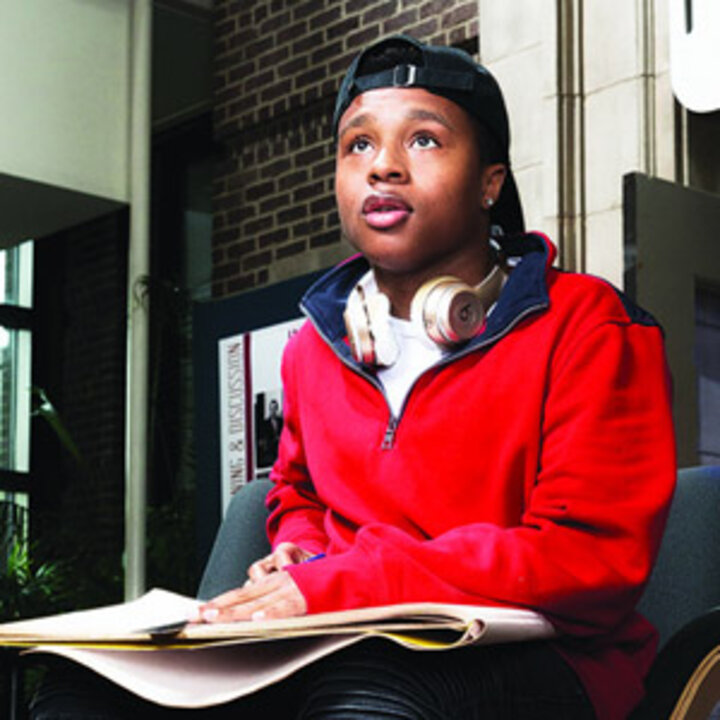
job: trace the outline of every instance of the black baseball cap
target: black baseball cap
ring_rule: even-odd
[[[524,232],[524,219],[518,191],[510,167],[509,156],[510,134],[506,106],[498,83],[485,67],[475,62],[469,54],[458,48],[428,45],[406,35],[393,35],[367,47],[353,60],[340,86],[333,116],[333,132],[336,138],[340,119],[355,97],[369,90],[390,87],[418,87],[451,100],[480,122],[496,141],[502,154],[498,161],[506,164],[508,169],[500,196],[491,210],[491,222],[501,227],[507,235]],[[363,71],[363,61],[369,53],[378,53],[385,46],[403,46],[414,47],[417,60],[412,64],[401,63],[366,75]]]

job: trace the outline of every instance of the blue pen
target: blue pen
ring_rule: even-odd
[[[318,553],[302,561],[303,564],[315,561],[321,559],[325,557],[325,553]]]

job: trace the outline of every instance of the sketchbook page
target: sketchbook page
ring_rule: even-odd
[[[154,589],[134,601],[33,619],[0,624],[0,644],[5,640],[29,638],[33,642],[52,641],[90,641],[121,640],[141,636],[145,629],[165,624],[184,621],[199,604],[197,600],[164,590]]]
[[[272,642],[254,642],[250,644],[229,640],[222,644],[197,648],[144,650],[100,649],[86,649],[65,645],[39,646],[28,652],[59,655],[84,665],[143,698],[170,707],[200,708],[223,703],[253,692],[282,679],[299,669],[331,653],[370,637],[383,637],[415,650],[443,650],[465,644],[537,639],[552,634],[552,626],[534,613],[503,608],[482,608],[486,612],[491,609],[493,618],[477,625],[464,623],[469,629],[462,633],[432,632],[417,630],[409,634],[398,634],[365,628],[353,634],[329,634],[290,638],[275,637]]]
[[[177,708],[200,708],[223,703],[251,693],[286,677],[307,664],[360,640],[362,636],[327,636],[322,637],[304,638],[241,647],[229,646],[179,650],[159,650],[155,652],[77,648],[65,645],[38,646],[28,653],[49,653],[61,656],[81,664],[141,697],[156,703]]]
[[[426,631],[402,632],[388,631],[380,633],[411,649],[422,650],[446,650],[470,644],[497,644],[510,642],[540,640],[552,638],[557,634],[555,628],[546,618],[535,612],[521,609],[492,607],[470,608],[474,612],[465,616],[465,626],[463,632],[454,636],[450,633],[436,630]]]
[[[368,632],[408,632],[418,630],[448,630],[463,634],[470,631],[473,640],[493,629],[493,641],[500,641],[504,635],[522,635],[531,633],[535,636],[547,637],[553,634],[553,627],[544,617],[533,611],[513,608],[476,606],[435,603],[407,603],[314,614],[300,617],[260,621],[251,621],[222,624],[209,624],[189,625],[174,639],[180,642],[186,640],[199,641],[228,640],[249,642],[274,638],[316,634]]]
[[[39,646],[28,652],[52,653],[80,663],[140,696],[157,703],[174,707],[198,708],[223,703],[250,693],[286,677],[300,668],[342,648],[371,637],[383,637],[415,650],[444,650],[470,643],[506,642],[544,638],[553,634],[552,626],[535,613],[505,608],[469,608],[462,606],[461,611],[474,610],[467,618],[476,616],[481,609],[486,616],[485,621],[476,624],[463,619],[464,632],[429,631],[416,627],[414,631],[406,634],[364,628],[353,634],[328,634],[289,638],[276,636],[265,642],[240,640],[228,638],[216,645],[178,649],[157,649],[153,651],[94,648],[86,649],[65,645]]]
[[[177,646],[229,642],[256,642],[278,638],[338,633],[377,632],[413,633],[430,630],[444,630],[456,633],[453,643],[462,638],[466,641],[475,641],[489,633],[491,642],[501,641],[506,637],[549,636],[553,627],[539,614],[523,609],[430,603],[409,603],[332,612],[282,619],[215,624],[186,625],[181,632],[156,638],[159,644]],[[149,629],[182,622],[197,605],[199,601],[157,589],[130,603],[0,625],[0,644],[20,641],[26,644],[43,644],[54,642],[134,644],[151,641]]]

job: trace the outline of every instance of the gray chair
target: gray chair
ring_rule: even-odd
[[[649,583],[639,604],[639,609],[659,630],[661,647],[683,626],[720,603],[720,466],[707,466],[680,470],[675,494],[658,559]]]
[[[246,569],[254,561],[270,552],[270,546],[265,533],[265,522],[268,514],[264,503],[267,493],[271,486],[271,481],[264,479],[256,479],[244,486],[231,500],[219,529],[201,579],[197,596],[202,599],[209,599],[228,590],[241,586],[246,580]]]
[[[715,669],[715,674],[702,678],[703,662],[711,653],[716,653],[720,661],[720,466],[708,466],[681,470],[667,526],[655,568],[638,608],[658,629],[660,637],[660,651],[647,679],[645,700],[631,716],[632,720],[706,720],[720,716],[720,663]],[[693,699],[682,695],[688,687],[695,687]],[[689,701],[678,708],[678,701],[683,697]]]
[[[678,484],[656,566],[638,608],[658,628],[661,649],[647,680],[647,697],[631,716],[631,720],[713,720],[720,715],[720,682],[710,677],[686,712],[672,714],[689,680],[697,678],[696,671],[700,663],[714,650],[720,655],[720,467],[700,467],[681,470],[678,474]],[[247,566],[270,550],[263,530],[267,514],[264,502],[270,483],[266,480],[254,480],[233,497],[218,534],[200,585],[199,597],[207,598],[243,584]]]

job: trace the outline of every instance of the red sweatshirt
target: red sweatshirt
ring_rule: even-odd
[[[355,363],[348,350],[341,315],[348,292],[368,267],[361,257],[343,264],[317,282],[302,301],[310,320],[289,344],[283,362],[285,424],[268,502],[271,512],[267,527],[273,545],[289,540],[312,552],[326,552],[324,560],[288,568],[312,612],[416,601],[509,605],[536,609],[553,621],[561,636],[554,642],[582,679],[600,720],[623,719],[642,696],[642,680],[655,654],[655,632],[633,609],[652,568],[674,486],[676,468],[668,376],[661,331],[654,321],[603,280],[552,269],[553,247],[537,234],[508,243],[507,252],[519,259],[482,334],[421,375],[411,390],[400,417],[394,417],[373,371]]]

